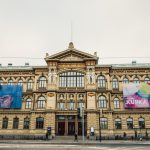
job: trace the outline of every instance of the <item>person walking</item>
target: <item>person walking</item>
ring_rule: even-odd
[[[74,141],[77,141],[78,143],[78,137],[77,130],[74,135]]]

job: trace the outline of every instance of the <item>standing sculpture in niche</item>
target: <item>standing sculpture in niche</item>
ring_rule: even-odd
[[[92,70],[91,67],[87,73],[86,78],[87,76],[87,84],[95,84],[95,74]]]
[[[55,69],[51,69],[50,71],[49,69],[48,78],[48,83],[51,84],[56,84],[57,75],[55,71],[53,70]]]

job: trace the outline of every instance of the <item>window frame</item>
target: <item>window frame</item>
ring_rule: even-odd
[[[98,107],[101,108],[107,108],[107,101],[105,96],[101,95],[98,97]]]
[[[18,129],[19,127],[19,119],[20,118],[16,117],[14,118],[13,119],[13,129]]]
[[[24,118],[23,130],[24,129],[29,129],[30,127],[30,119],[28,117]]]
[[[7,129],[8,127],[8,121],[9,121],[7,117],[6,116],[3,118],[2,125],[2,129]]]
[[[84,86],[84,74],[80,72],[70,71],[66,72],[64,72],[59,74],[59,87],[62,88],[83,88]]]
[[[97,80],[98,88],[106,88],[106,80],[105,76],[101,75],[99,76],[98,76]]]
[[[116,118],[115,121],[115,129],[122,129],[122,123],[120,118]]]
[[[120,109],[120,102],[119,98],[115,97],[114,100],[114,109]]]
[[[37,108],[40,109],[45,108],[46,102],[46,100],[44,96],[39,96],[37,100]]]
[[[145,119],[142,117],[141,116],[138,120],[139,128],[141,129],[145,129]]]
[[[31,109],[32,105],[32,99],[31,98],[27,98],[25,104],[25,109]]]
[[[43,129],[44,127],[44,118],[42,117],[37,117],[36,120],[36,129]],[[38,121],[38,119],[39,119],[39,120]]]
[[[113,78],[112,81],[112,89],[119,89],[119,82],[117,78]]]
[[[46,88],[47,86],[47,80],[45,76],[41,76],[39,79],[39,82],[38,87],[41,88]]]
[[[133,122],[133,118],[127,118],[127,128],[129,129],[133,129],[133,125],[134,127]]]
[[[108,129],[108,119],[103,117],[104,118],[100,118],[100,125],[101,129]]]
[[[31,79],[29,79],[27,83],[27,90],[32,90],[33,88],[33,80]]]

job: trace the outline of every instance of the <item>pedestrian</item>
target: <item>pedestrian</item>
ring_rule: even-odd
[[[78,137],[77,130],[74,135],[74,141],[77,141],[78,143]]]
[[[46,140],[48,140],[48,132],[46,132]]]

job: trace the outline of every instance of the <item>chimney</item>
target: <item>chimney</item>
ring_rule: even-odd
[[[8,63],[8,67],[11,67],[12,65],[12,63]]]
[[[25,66],[29,66],[29,63],[27,62],[26,61]]]
[[[132,61],[132,65],[136,65],[136,61],[134,61],[136,60]]]
[[[97,56],[97,52],[94,52],[94,55]]]

